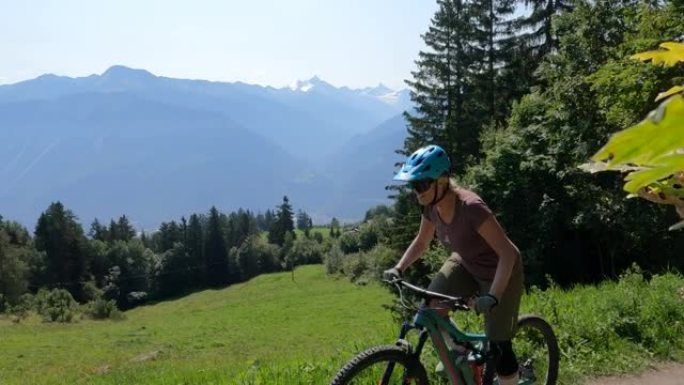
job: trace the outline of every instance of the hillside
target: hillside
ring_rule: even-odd
[[[37,318],[16,325],[6,319],[0,319],[0,340],[3,346],[3,358],[0,362],[0,381],[3,385],[84,383],[93,384],[134,384],[204,383],[222,378],[222,383],[236,373],[245,373],[251,368],[300,365],[306,362],[315,362],[316,357],[340,356],[340,361],[350,357],[356,349],[349,341],[381,342],[383,335],[394,335],[395,329],[389,314],[380,305],[390,302],[390,294],[384,289],[374,286],[357,286],[344,279],[329,279],[321,266],[305,266],[296,269],[294,282],[290,273],[263,275],[248,282],[220,290],[207,290],[176,300],[143,307],[127,312],[125,320],[119,322],[82,320],[75,324],[58,325],[41,323]]]
[[[74,324],[45,324],[34,318],[17,324],[0,317],[0,339],[3,345],[3,358],[0,362],[0,383],[7,385],[29,384],[48,385],[69,383],[110,385],[117,384],[271,384],[326,383],[347,360],[368,347],[393,341],[398,326],[381,306],[390,302],[391,294],[376,285],[356,286],[344,278],[331,278],[325,275],[321,265],[296,268],[293,281],[290,272],[266,275],[223,290],[207,290],[176,300],[138,308],[127,312],[125,321],[84,321]],[[592,376],[639,372],[658,362],[683,359],[684,278],[679,274],[655,275],[646,279],[637,268],[622,275],[619,281],[607,281],[597,286],[577,286],[566,291],[554,285],[543,291],[533,287],[523,298],[521,314],[540,314],[554,326],[561,351],[560,385],[585,383]],[[469,331],[478,331],[479,320],[472,314],[459,314],[455,321]],[[428,351],[423,357],[429,370],[434,364]]]

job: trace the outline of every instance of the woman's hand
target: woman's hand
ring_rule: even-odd
[[[389,281],[393,281],[401,278],[402,274],[401,270],[399,270],[396,266],[392,268],[384,271],[383,274],[383,279]]]
[[[473,299],[470,305],[475,311],[478,314],[487,314],[491,312],[496,305],[498,305],[499,301],[497,297],[491,294],[487,294],[482,296],[474,298]]]

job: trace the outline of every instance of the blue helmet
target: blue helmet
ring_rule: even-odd
[[[424,179],[437,179],[444,174],[449,172],[451,164],[449,159],[444,149],[437,145],[428,145],[417,150],[409,156],[398,173],[394,176],[393,180],[408,182]]]

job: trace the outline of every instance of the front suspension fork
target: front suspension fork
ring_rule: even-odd
[[[420,328],[421,331],[419,337],[418,342],[415,349],[411,349],[411,346],[405,338],[408,333],[411,329],[419,329],[419,328],[405,321],[402,325],[399,336],[396,342],[397,345],[405,349],[408,354],[414,357],[418,361],[423,348],[428,336],[427,330]],[[387,385],[394,369],[395,363],[393,362],[389,362],[381,380],[380,385]]]

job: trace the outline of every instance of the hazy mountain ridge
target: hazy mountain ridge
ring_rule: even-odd
[[[93,92],[128,92],[140,97],[181,106],[223,113],[242,126],[273,140],[295,156],[318,162],[327,157],[355,134],[366,132],[404,109],[404,105],[387,103],[379,96],[370,95],[368,90],[351,90],[347,88],[337,88],[315,77],[307,82],[313,84],[308,92],[286,88],[263,87],[241,83],[228,83],[158,77],[144,70],[131,69],[123,66],[113,66],[101,75],[74,78],[45,75],[33,80],[0,87],[0,103],[10,101],[40,99],[52,99],[76,93]],[[303,147],[308,148],[306,152],[299,151]]]
[[[212,204],[226,210],[241,208],[260,210],[274,207],[287,194],[297,208],[305,209],[321,222],[333,216],[347,220],[358,219],[373,203],[385,200],[384,185],[391,181],[392,163],[382,165],[383,169],[368,175],[384,175],[359,182],[346,177],[340,179],[337,164],[343,163],[349,146],[363,146],[364,139],[377,137],[373,128],[344,129],[343,125],[370,124],[386,115],[396,116],[396,109],[367,94],[369,90],[340,90],[320,80],[306,92],[247,85],[157,77],[146,71],[114,66],[103,74],[74,79],[47,75],[25,82],[0,87],[0,129],[5,139],[0,144],[0,177],[5,182],[0,189],[0,214],[33,226],[38,215],[52,201],[61,200],[88,224],[95,217],[105,220],[125,213],[144,228],[194,212],[205,212]],[[403,139],[404,127],[398,124],[395,134]],[[378,154],[385,153],[387,146],[378,145]],[[346,119],[352,110],[357,119]],[[357,186],[349,190],[347,183]]]

